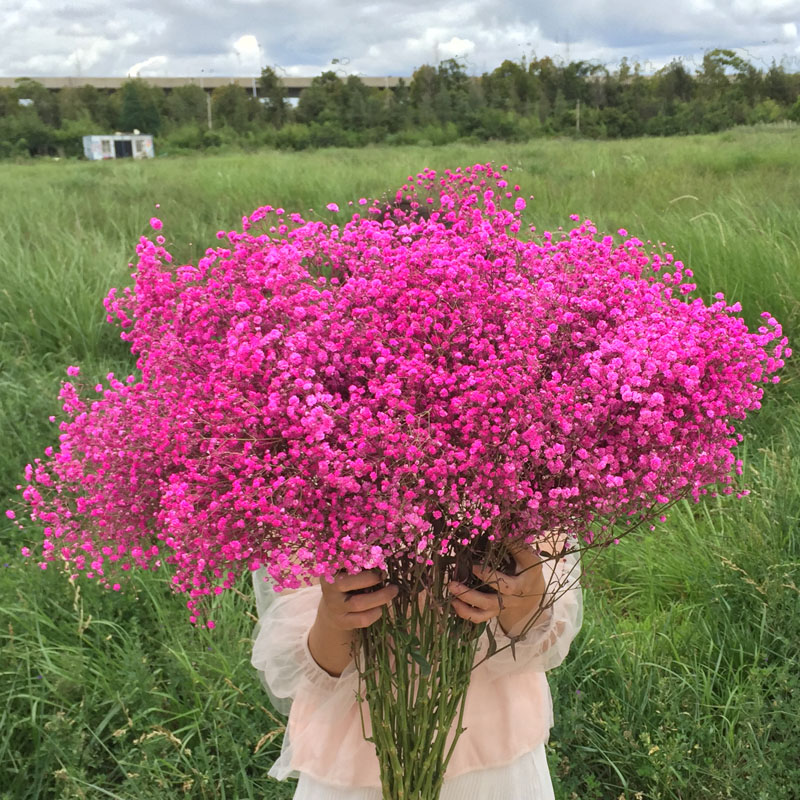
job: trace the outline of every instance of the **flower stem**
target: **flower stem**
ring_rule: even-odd
[[[380,771],[383,800],[438,800],[446,769],[461,733],[466,695],[479,639],[484,627],[464,621],[453,613],[445,593],[447,564],[439,558],[431,565],[413,565],[406,574],[389,575],[389,580],[402,588],[379,622],[361,631],[361,646],[356,661],[365,691],[363,695],[368,707],[372,730],[370,739],[375,745]]]

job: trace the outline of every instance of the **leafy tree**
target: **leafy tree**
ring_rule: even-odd
[[[269,123],[278,128],[282,127],[289,120],[289,108],[287,102],[288,93],[281,79],[271,67],[263,67],[259,81],[259,88],[263,104],[265,116]]]
[[[384,109],[384,116],[386,124],[390,131],[400,131],[410,126],[412,122],[412,109],[409,88],[402,77],[395,88],[387,92]]]
[[[730,49],[714,49],[704,55],[702,68],[697,77],[698,92],[696,98],[702,105],[702,130],[706,132],[721,130],[736,124],[743,124],[747,122],[748,110],[757,100],[760,92],[760,74],[752,66]]]
[[[784,110],[776,101],[770,98],[766,98],[755,105],[750,112],[748,116],[748,121],[753,124],[758,123],[773,123],[779,121],[784,115]]]
[[[145,133],[152,134],[157,134],[161,126],[161,119],[160,106],[163,101],[163,93],[158,89],[149,85],[141,78],[126,80],[119,91],[119,109],[118,126],[120,130],[127,131],[139,130]]]
[[[0,117],[15,115],[20,111],[19,99],[15,90],[7,87],[0,87]]]
[[[423,65],[413,72],[409,89],[410,99],[414,113],[413,118],[415,123],[421,126],[432,125],[438,121],[436,106],[437,100],[441,100],[439,75],[436,69],[429,65]]]
[[[108,94],[90,85],[83,85],[74,90],[81,104],[87,109],[92,120],[96,127],[101,131],[113,130],[116,126],[116,117],[118,113]]]
[[[60,117],[62,121],[81,119],[90,117],[89,110],[85,105],[76,87],[66,87],[57,92],[56,99],[58,103],[60,112]]]
[[[454,122],[462,133],[467,132],[472,125],[473,119],[472,111],[474,96],[472,90],[472,82],[466,73],[464,64],[456,59],[445,59],[438,66],[438,96],[442,98],[442,104],[439,111],[439,121],[443,123]]]
[[[382,122],[383,110],[381,101],[377,94],[378,90],[368,87],[358,76],[350,75],[342,86],[340,116],[342,126],[347,130],[356,131],[377,128]]]
[[[741,59],[734,77],[734,86],[738,91],[738,98],[743,98],[748,106],[752,106],[759,102],[763,94],[763,74],[748,62]]]
[[[57,153],[56,135],[56,129],[47,125],[39,116],[32,107],[22,107],[18,113],[0,117],[0,153],[7,156],[50,155]]]
[[[800,89],[797,85],[796,76],[791,76],[786,73],[782,65],[776,65],[773,59],[772,65],[763,78],[763,90],[766,97],[771,99],[784,106],[790,106],[797,96]]]
[[[336,73],[329,70],[314,78],[308,88],[301,94],[296,113],[298,120],[306,123],[317,122],[321,124],[328,122],[334,124],[339,123],[342,91],[342,81]]]
[[[203,88],[196,84],[189,84],[173,88],[165,99],[164,105],[165,115],[171,127],[179,127],[193,124],[204,125],[207,121],[207,95]]]
[[[589,83],[591,78],[601,70],[601,66],[585,61],[569,62],[561,71],[560,87],[567,101],[574,105],[579,100],[584,104],[588,103],[590,95]]]
[[[535,107],[538,97],[538,90],[537,83],[523,64],[518,64],[507,59],[498,67],[490,73],[482,76],[481,83],[486,104],[490,107],[515,111],[523,115],[529,115]]]
[[[258,116],[259,108],[257,101],[241,86],[232,83],[215,89],[212,94],[212,113],[215,126],[220,125],[227,126],[240,133],[247,129],[252,120]]]
[[[42,83],[26,78],[16,80],[15,92],[18,100],[30,100],[34,111],[41,121],[48,127],[58,127],[61,120],[58,99],[55,93],[50,91]]]
[[[546,115],[555,103],[558,92],[561,87],[561,81],[558,68],[554,61],[548,57],[532,60],[528,67],[528,71],[538,90],[538,94],[543,102]]]
[[[693,77],[686,69],[680,60],[673,60],[670,64],[658,71],[654,77],[654,92],[665,104],[667,108],[673,108],[677,102],[688,102],[693,99],[695,88],[695,82]]]

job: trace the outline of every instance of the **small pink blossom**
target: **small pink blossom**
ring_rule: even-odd
[[[162,220],[156,217],[152,217],[149,221],[150,226],[157,231],[163,229],[163,224]]]
[[[68,376],[74,377],[80,375],[80,368],[77,366],[68,366],[66,371]]]
[[[326,208],[330,211],[334,212],[338,212],[339,211],[339,207],[336,203],[332,202],[327,204]]]

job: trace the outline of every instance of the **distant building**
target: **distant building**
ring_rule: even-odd
[[[86,158],[90,160],[99,160],[125,158],[133,158],[137,159],[154,157],[153,136],[136,132],[131,134],[125,133],[118,133],[106,135],[89,135],[83,137],[83,147]]]

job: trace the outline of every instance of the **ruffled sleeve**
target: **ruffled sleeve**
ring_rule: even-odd
[[[520,640],[515,640],[513,649],[507,645],[524,627],[527,620],[522,620],[505,635],[498,625],[496,632],[497,653],[488,658],[485,663],[488,673],[494,677],[512,672],[525,671],[545,672],[557,666],[565,659],[571,644],[581,627],[583,618],[583,605],[582,590],[579,583],[580,573],[580,552],[573,552],[559,559],[546,562],[543,568],[546,590],[544,605],[546,609]],[[479,658],[487,652],[489,646],[488,637],[484,636]]]
[[[304,682],[324,692],[333,692],[341,679],[332,676],[319,666],[313,658],[308,647],[308,635],[315,619],[321,595],[320,585],[275,592],[263,569],[252,574],[259,620],[255,628],[251,662],[257,671],[275,709],[287,715],[292,702]]]
[[[333,677],[316,663],[308,647],[308,635],[315,620],[322,589],[317,585],[290,591],[274,592],[271,582],[264,580],[264,573],[255,572],[254,579],[259,620],[255,630],[251,662],[258,672],[276,710],[288,715],[281,753],[267,774],[279,781],[303,772],[331,784],[340,786],[379,785],[378,764],[373,745],[365,740],[360,707],[357,701],[358,675],[352,660],[339,677]]]

